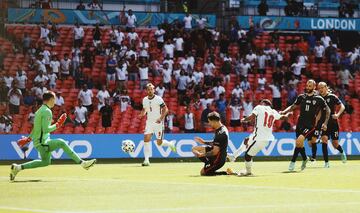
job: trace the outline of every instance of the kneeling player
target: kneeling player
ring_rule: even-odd
[[[271,101],[267,99],[263,99],[258,106],[255,107],[252,112],[251,115],[241,120],[242,123],[246,123],[254,119],[255,119],[255,127],[254,131],[244,143],[246,146],[245,159],[245,163],[246,171],[238,174],[240,176],[248,176],[252,175],[252,159],[257,153],[268,145],[269,141],[273,141],[274,139],[272,132],[273,125],[275,121],[287,117],[290,113],[285,114],[287,115],[280,115],[276,110],[272,109]],[[235,153],[239,153],[238,149]]]
[[[220,115],[216,112],[210,112],[208,116],[209,125],[215,129],[215,136],[213,142],[205,142],[202,138],[198,137],[195,138],[195,141],[206,146],[197,146],[193,147],[192,151],[196,157],[198,157],[201,161],[205,163],[204,168],[201,169],[200,173],[202,176],[225,175],[227,175],[226,171],[222,172],[215,172],[219,169],[222,168],[226,161],[227,149],[228,141],[229,137],[227,128],[221,123],[220,119]]]

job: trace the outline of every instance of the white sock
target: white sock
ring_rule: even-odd
[[[172,146],[172,143],[167,141],[162,141],[161,147],[162,146]]]
[[[145,161],[149,161],[150,153],[151,151],[150,142],[144,142],[144,153]]]
[[[249,174],[250,172],[251,174],[252,162],[252,161],[245,161],[246,172]]]

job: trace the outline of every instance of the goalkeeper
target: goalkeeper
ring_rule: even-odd
[[[51,124],[52,120],[52,113],[51,108],[53,108],[55,103],[55,92],[49,91],[44,93],[43,98],[43,105],[36,111],[35,115],[34,126],[32,131],[29,137],[24,137],[17,142],[20,147],[24,147],[29,142],[33,141],[35,149],[38,151],[41,157],[41,160],[34,160],[20,165],[16,164],[12,164],[11,168],[10,179],[12,181],[14,180],[18,172],[25,169],[30,169],[47,166],[51,163],[51,152],[57,149],[63,149],[66,154],[73,160],[78,164],[80,164],[84,169],[88,169],[96,163],[96,158],[88,161],[83,160],[70,148],[65,140],[61,139],[50,139],[50,133],[61,127],[64,123],[67,117],[66,113],[62,114],[58,120],[55,124]]]

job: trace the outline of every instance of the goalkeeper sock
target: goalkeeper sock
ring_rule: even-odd
[[[149,161],[150,153],[151,151],[150,142],[144,142],[144,153],[145,161]]]

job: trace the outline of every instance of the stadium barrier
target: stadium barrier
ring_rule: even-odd
[[[52,138],[62,138],[68,141],[70,146],[83,158],[143,158],[143,134],[72,134],[70,135],[52,135]],[[194,157],[191,151],[192,147],[197,144],[194,140],[194,136],[199,136],[207,140],[212,140],[213,134],[165,134],[165,140],[176,142],[177,149],[177,153],[172,153],[168,147],[160,147],[156,145],[156,140],[152,141],[152,157],[157,158],[181,158]],[[295,133],[274,133],[276,140],[272,142],[257,155],[260,156],[269,156],[273,157],[280,156],[290,156],[293,152],[295,141]],[[21,149],[18,147],[16,142],[22,135],[0,135],[0,160],[22,160],[25,156]],[[339,142],[348,155],[360,155],[360,132],[352,133],[341,132]],[[241,143],[248,133],[230,133],[230,140],[228,148],[228,152],[232,152],[240,147]],[[124,153],[121,149],[121,145],[123,140],[132,140],[136,145],[135,153],[129,154]],[[38,158],[36,151],[31,143],[26,154],[26,158],[30,159],[34,159]],[[61,149],[52,153],[53,159],[69,159]],[[331,143],[329,143],[329,155],[335,155],[339,152],[332,147]],[[307,153],[311,153],[310,149],[306,144]],[[321,151],[318,150],[318,154],[321,155]]]
[[[120,25],[119,18],[120,11],[114,11],[86,10],[82,11],[78,10],[54,9],[46,9],[12,8],[8,8],[8,22],[11,23],[35,23],[33,24],[41,23],[45,20],[53,23],[62,24],[74,24],[77,22],[81,24],[92,25],[97,24],[109,25],[111,24],[116,25]],[[177,19],[182,21],[185,15],[181,13],[160,13],[138,12],[134,12],[137,18],[138,26],[147,27],[154,27],[164,22],[165,18],[170,23]],[[212,28],[216,27],[216,16],[208,14],[202,14],[202,17],[206,17],[208,21],[207,20],[206,26]],[[193,22],[195,23],[195,19],[199,18],[199,14],[190,14],[193,18]]]
[[[268,30],[331,30],[333,29],[351,31],[360,31],[360,19],[348,18],[313,18],[295,17],[273,16],[238,16],[237,19],[239,23],[243,28],[248,29],[250,25],[259,23],[262,28]]]

